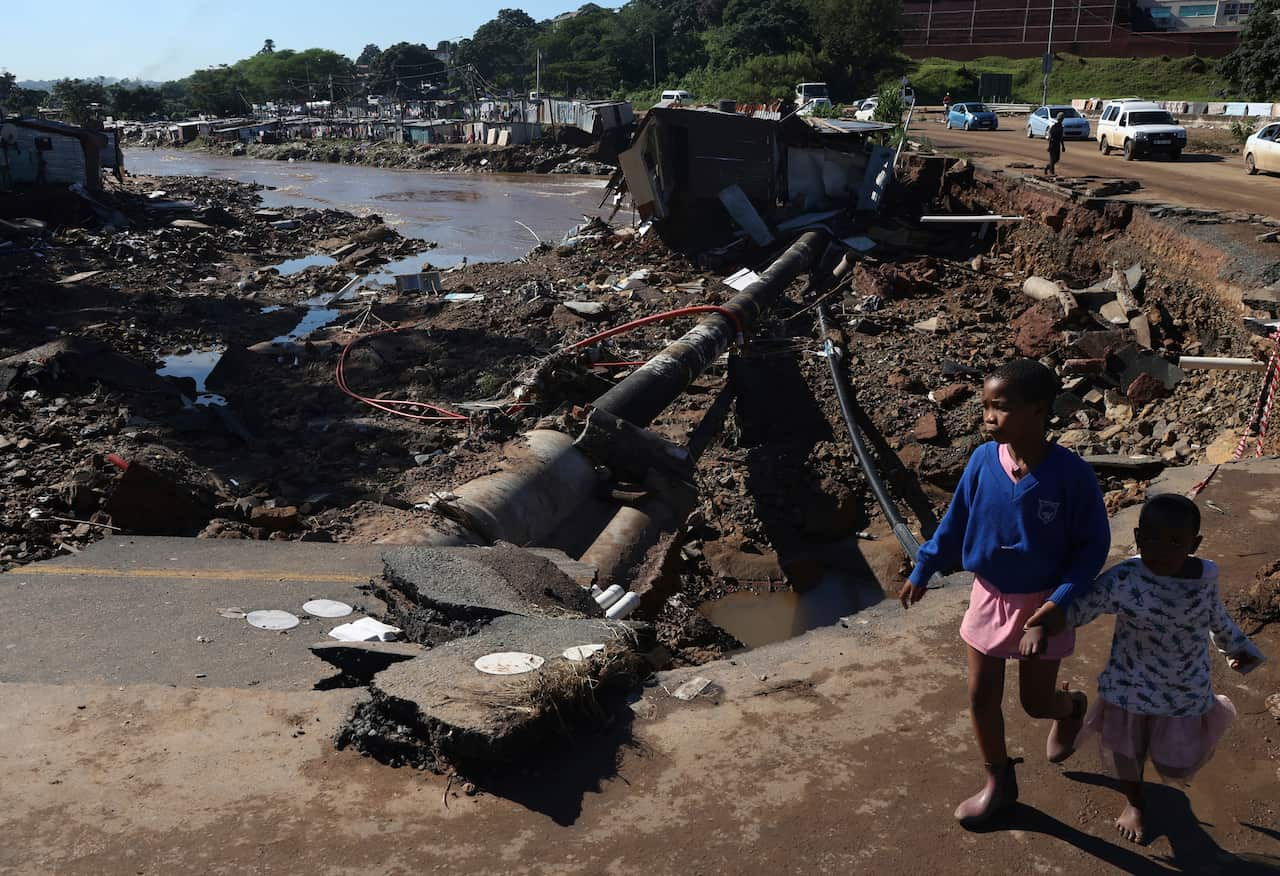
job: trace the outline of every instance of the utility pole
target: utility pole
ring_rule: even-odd
[[[652,59],[653,82],[653,86],[656,91],[657,88],[656,48],[656,32],[651,31]]]
[[[1046,50],[1043,61],[1043,72],[1042,105],[1047,105],[1047,98],[1049,83],[1049,78],[1053,63],[1052,46],[1053,29],[1056,4],[1056,0],[1051,0],[1051,8],[1050,19],[1047,37]],[[1082,0],[1077,0],[1077,2],[1082,2]]]
[[[541,100],[541,49],[536,49],[536,84],[535,88],[538,95],[538,99]]]

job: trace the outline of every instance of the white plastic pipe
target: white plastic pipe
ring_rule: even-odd
[[[920,218],[920,223],[974,223],[978,224],[990,222],[1021,222],[1026,217],[1018,216],[990,215],[925,215]]]
[[[606,590],[594,599],[601,608],[607,610],[621,599],[626,592],[621,586],[615,584],[606,589]]]
[[[1268,363],[1246,358],[1218,357],[1202,357],[1184,356],[1179,359],[1178,366],[1187,369],[1224,370],[1265,371],[1268,367]]]
[[[623,619],[629,615],[639,606],[640,600],[639,596],[633,592],[626,592],[628,593],[615,603],[606,611],[606,619]]]

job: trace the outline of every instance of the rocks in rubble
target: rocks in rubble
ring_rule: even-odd
[[[930,333],[937,333],[949,331],[950,325],[949,318],[944,314],[939,315],[914,323],[913,326],[914,330]]]
[[[946,440],[944,436],[943,427],[937,415],[931,413],[920,416],[917,420],[912,434],[919,443],[934,443],[945,444]]]
[[[1126,394],[1131,402],[1138,405],[1146,404],[1156,400],[1168,397],[1170,391],[1162,382],[1146,373],[1140,373],[1129,384],[1126,390]]]
[[[933,391],[930,395],[931,400],[936,403],[945,410],[954,409],[973,394],[973,388],[966,384],[951,384]]]
[[[299,524],[299,509],[293,506],[273,507],[258,506],[250,510],[249,521],[252,526],[261,528],[271,532],[286,532],[297,528]]]
[[[887,380],[887,385],[891,388],[901,391],[915,394],[924,393],[925,386],[919,377],[902,370],[896,370],[890,374]]]
[[[1063,336],[1060,326],[1063,316],[1060,304],[1053,300],[1043,300],[1034,304],[1013,321],[1014,345],[1022,355],[1031,358],[1040,358],[1052,352],[1062,344]]]

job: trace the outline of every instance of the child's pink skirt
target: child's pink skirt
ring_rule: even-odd
[[[1099,697],[1087,715],[1084,728],[1077,741],[1077,747],[1082,746],[1088,737],[1097,734],[1103,766],[1118,779],[1126,781],[1141,781],[1144,761],[1150,759],[1160,775],[1167,779],[1187,780],[1211,759],[1221,738],[1236,716],[1236,709],[1226,696],[1215,695],[1214,704],[1205,715],[1185,717],[1150,716],[1132,712]]]
[[[961,637],[968,644],[985,655],[1001,659],[1025,659],[1019,649],[1026,621],[1041,607],[1052,591],[1027,594],[1005,594],[976,575],[972,588],[970,605],[964,616],[960,630]],[[1075,629],[1069,629],[1048,638],[1039,659],[1060,660],[1073,654],[1075,640]]]

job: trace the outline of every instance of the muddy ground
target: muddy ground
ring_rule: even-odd
[[[633,318],[688,305],[721,303],[734,293],[721,279],[741,267],[763,269],[778,253],[739,246],[694,256],[674,252],[656,232],[589,224],[559,245],[541,245],[518,263],[472,265],[441,274],[442,294],[404,293],[382,285],[366,320],[365,300],[327,300],[381,262],[417,253],[430,269],[430,242],[405,240],[374,217],[301,209],[259,211],[252,188],[224,181],[134,178],[102,198],[114,220],[2,226],[0,261],[0,569],[72,551],[112,530],[218,537],[374,542],[423,520],[434,495],[496,468],[506,442],[537,424],[577,432],[581,408],[692,324],[689,318],[652,325],[563,357],[532,397],[515,398],[520,377],[566,345]],[[1240,312],[1275,317],[1266,301],[1240,300],[1240,290],[1270,284],[1265,216],[1221,217],[1214,226],[1175,215],[1156,221],[1132,205],[1104,200],[1072,202],[964,164],[914,164],[890,217],[859,228],[878,243],[827,300],[850,344],[849,367],[880,461],[913,527],[927,536],[979,435],[981,375],[1017,354],[1043,357],[1062,371],[1067,385],[1052,437],[1086,455],[1143,456],[1145,466],[1099,468],[1112,510],[1141,501],[1146,479],[1161,468],[1227,458],[1250,418],[1261,380],[1255,372],[1190,371],[1179,380],[1134,379],[1133,361],[1171,363],[1181,354],[1265,356],[1267,343],[1244,328]],[[696,612],[704,600],[742,589],[806,587],[831,562],[832,546],[860,531],[877,568],[861,570],[887,581],[906,570],[851,454],[801,277],[740,350],[710,368],[653,426],[680,442],[717,396],[734,395],[725,427],[702,452],[696,469],[701,496],[670,584],[679,595],[656,619],[675,663],[700,662],[738,644]],[[1089,301],[1069,316],[1023,296],[1022,281],[1035,273],[1083,290],[1138,262],[1146,269],[1138,295],[1145,331],[1111,325]],[[956,212],[994,211],[1026,215],[1027,221],[998,231],[932,230],[913,221],[923,209]],[[346,358],[346,382],[354,393],[384,401],[427,403],[462,417],[428,421],[391,415],[344,394],[334,376],[345,346],[359,338]],[[154,374],[167,355],[225,349],[204,385]],[[343,261],[282,277],[268,266],[315,252]],[[304,317],[333,320],[302,338],[288,336]],[[434,409],[398,405],[415,416],[447,416]],[[360,336],[372,326],[400,331]]]

